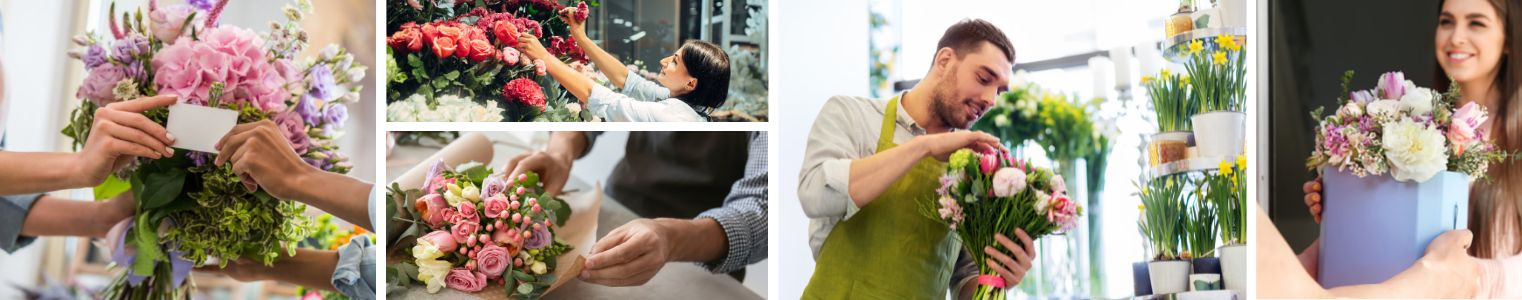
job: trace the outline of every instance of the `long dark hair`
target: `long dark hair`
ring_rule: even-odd
[[[676,97],[690,105],[703,116],[708,116],[717,108],[721,106],[726,102],[731,72],[727,53],[717,46],[709,42],[698,40],[688,40],[681,48],[681,58],[689,75],[697,80],[697,84],[692,91]]]
[[[1468,253],[1481,258],[1502,258],[1516,254],[1520,249],[1505,249],[1506,253],[1496,253],[1495,245],[1499,239],[1518,239],[1513,245],[1522,245],[1522,197],[1522,165],[1508,160],[1491,164],[1487,173],[1491,180],[1478,180],[1470,190],[1469,227],[1475,236]],[[1493,124],[1498,124],[1500,131],[1488,133],[1502,151],[1515,152],[1522,148],[1522,98],[1518,98],[1522,87],[1522,59],[1514,59],[1510,53],[1503,55],[1498,63],[1499,71],[1493,83],[1501,97],[1496,106],[1489,108]],[[1522,51],[1522,39],[1514,38],[1522,24],[1522,0],[1489,0],[1502,24],[1505,39],[1502,45],[1508,49]],[[1445,90],[1451,85],[1451,80],[1439,64],[1435,69],[1437,87]],[[1503,209],[1512,210],[1511,221],[1504,224],[1513,228],[1499,228],[1504,225],[1498,221],[1509,216],[1501,216],[1495,213]],[[1440,0],[1438,6],[1440,13],[1444,2]],[[1500,236],[1505,231],[1513,236]]]

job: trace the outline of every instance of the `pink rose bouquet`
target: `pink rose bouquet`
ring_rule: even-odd
[[[1067,194],[1063,178],[1048,169],[1031,166],[1029,162],[1015,160],[1006,153],[976,153],[965,149],[954,153],[937,190],[937,200],[920,202],[922,215],[947,225],[964,245],[980,270],[979,287],[973,299],[1003,299],[1004,291],[1010,288],[986,262],[989,256],[981,249],[992,247],[1006,253],[1021,250],[1007,249],[995,241],[995,234],[1001,234],[1014,240],[1016,229],[1023,229],[1033,240],[1052,234],[1059,234],[1075,227],[1083,213],[1083,206]]]
[[[317,58],[295,57],[309,46],[307,34],[300,26],[300,19],[313,12],[309,0],[299,0],[285,6],[287,20],[272,22],[268,33],[217,23],[229,0],[193,0],[186,4],[161,6],[150,0],[136,17],[120,18],[113,2],[107,32],[91,33],[71,39],[80,48],[69,53],[85,63],[87,72],[76,93],[79,103],[63,132],[77,148],[85,145],[97,108],[124,100],[161,95],[177,95],[181,103],[237,111],[237,124],[269,120],[277,123],[288,143],[305,162],[326,172],[347,173],[353,166],[333,141],[348,115],[343,103],[345,92],[357,93],[366,67],[353,62],[353,56],[334,45]],[[214,257],[223,263],[244,257],[269,265],[284,255],[292,255],[299,243],[314,233],[312,219],[302,215],[306,207],[298,202],[280,201],[262,190],[250,192],[228,165],[218,166],[209,163],[214,154],[185,150],[160,159],[137,158],[95,190],[107,198],[126,191],[134,193],[137,213],[115,247],[130,249],[112,259],[127,270],[108,284],[99,296],[110,300],[131,294],[158,297],[187,294],[195,284],[186,284],[188,271]],[[142,113],[161,125],[168,120],[168,109],[159,108]]]
[[[426,190],[403,190],[397,185],[391,186],[388,196],[404,203],[414,203],[395,213],[410,224],[392,245],[412,245],[409,258],[391,268],[405,278],[402,283],[415,281],[429,286],[429,292],[437,292],[439,286],[467,292],[478,292],[489,284],[504,284],[510,297],[538,298],[558,278],[552,273],[556,266],[556,258],[574,247],[556,238],[556,224],[569,218],[571,213],[569,206],[562,200],[546,196],[537,174],[529,173],[510,178],[505,174],[495,173],[480,163],[472,162],[451,168],[439,160],[433,162],[426,176]]]

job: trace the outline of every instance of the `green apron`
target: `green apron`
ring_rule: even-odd
[[[804,292],[802,299],[944,299],[960,244],[948,227],[921,214],[919,204],[923,201],[933,201],[946,164],[926,157],[879,196],[847,220],[837,223],[822,245],[813,275]],[[887,104],[877,149],[877,154],[897,146],[892,140],[895,130],[898,96]]]

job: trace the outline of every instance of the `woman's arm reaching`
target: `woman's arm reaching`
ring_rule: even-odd
[[[573,17],[576,10],[574,6],[559,11],[559,18],[569,24],[571,37],[582,50],[588,58],[610,81],[616,87],[624,87],[629,71],[620,61],[602,49],[586,36],[584,20],[580,22]]]
[[[527,33],[520,33],[518,50],[529,59],[541,60],[545,65],[546,72],[554,78],[583,104],[587,103],[593,88],[596,84],[590,79],[561,62],[548,52],[539,41],[537,37]],[[624,79],[620,78],[618,83]]]

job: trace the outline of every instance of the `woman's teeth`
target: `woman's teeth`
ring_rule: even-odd
[[[1474,54],[1462,53],[1450,53],[1449,55],[1450,59],[1466,59],[1474,56],[1472,55]]]

